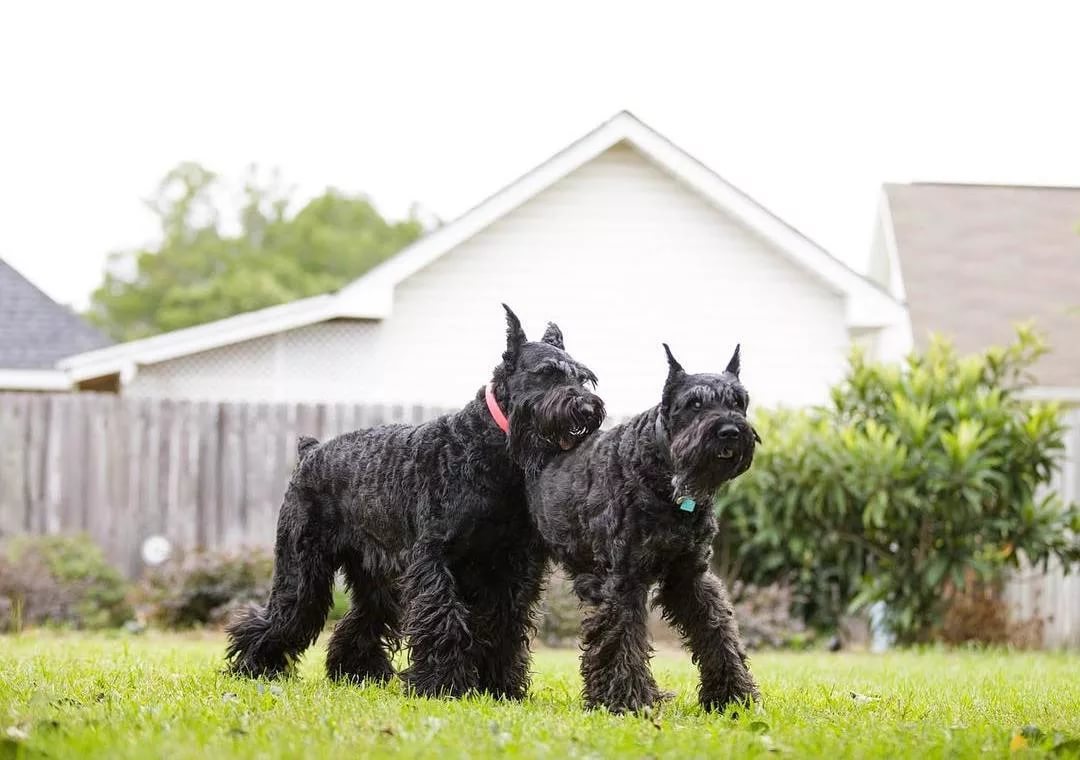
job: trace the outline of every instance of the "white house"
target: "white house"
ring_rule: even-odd
[[[462,404],[487,380],[504,344],[501,301],[513,306],[531,335],[539,335],[548,319],[560,323],[570,351],[598,373],[601,391],[614,414],[630,414],[657,402],[665,368],[660,342],[667,341],[688,369],[719,369],[737,342],[742,342],[744,378],[758,404],[799,404],[824,400],[827,387],[841,375],[851,341],[864,340],[882,357],[892,357],[910,345],[903,306],[887,290],[842,263],[631,114],[623,111],[449,224],[439,228],[340,291],[71,357],[60,364],[83,387],[121,386],[124,394],[191,399],[379,402],[450,406]]]

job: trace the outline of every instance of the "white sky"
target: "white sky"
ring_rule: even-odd
[[[371,195],[385,213],[403,214],[413,200],[448,220],[625,107],[839,256],[860,268],[867,253],[878,188],[883,181],[940,180],[1080,185],[1080,3],[1061,2],[669,2],[405,2],[110,2],[0,3],[0,255],[59,300],[81,306],[99,279],[106,253],[153,240],[155,222],[141,201],[175,162],[192,159],[237,178],[248,163],[277,168],[307,196],[331,186]]]

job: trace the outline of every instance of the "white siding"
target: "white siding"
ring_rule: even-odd
[[[443,404],[469,396],[497,361],[503,343],[499,302],[504,300],[521,316],[530,337],[539,337],[548,318],[561,324],[570,352],[598,372],[600,391],[614,413],[634,413],[657,402],[666,368],[661,342],[666,341],[689,371],[720,371],[737,341],[743,344],[744,381],[759,404],[798,404],[823,400],[827,386],[841,375],[848,343],[841,296],[830,292],[813,277],[627,147],[616,146],[403,283],[395,293],[393,315],[382,328],[380,364],[398,385],[394,392]]]
[[[371,390],[363,385],[372,375],[370,344],[378,323],[362,321],[331,321],[236,344],[140,368],[132,381],[125,386],[124,393],[132,396],[197,400],[246,401],[361,402]]]
[[[799,404],[824,400],[828,385],[841,376],[848,344],[842,296],[656,167],[627,145],[615,146],[399,285],[389,320],[338,328],[319,357],[310,338],[325,326],[305,328],[287,351],[273,350],[278,337],[249,342],[251,358],[236,358],[237,346],[143,369],[128,392],[182,396],[257,397],[461,405],[489,378],[504,345],[503,300],[518,312],[530,337],[538,338],[547,319],[556,320],[564,330],[569,350],[600,375],[600,391],[614,414],[631,414],[657,402],[666,368],[661,343],[666,340],[688,371],[720,371],[737,341],[743,344],[743,378],[758,405]],[[183,363],[198,370],[179,373],[171,366]],[[173,377],[166,389],[156,376]]]

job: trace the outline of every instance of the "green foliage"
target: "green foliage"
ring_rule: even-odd
[[[332,189],[310,201],[294,215],[289,214],[290,198],[275,182],[259,183],[253,170],[246,183],[237,225],[224,223],[221,207],[223,191],[219,177],[197,164],[185,163],[168,172],[149,205],[160,221],[161,241],[157,247],[113,254],[102,284],[93,292],[87,317],[119,341],[139,338],[335,290],[386,259],[419,237],[423,227],[415,217],[393,223],[384,219],[365,197],[350,197]]]
[[[830,406],[809,411],[760,414],[756,421],[765,441],[748,476],[734,482],[717,500],[723,526],[717,555],[721,573],[753,583],[789,582],[797,589],[802,614],[817,626],[833,626],[845,611],[883,600],[888,606],[887,623],[903,643],[929,639],[941,622],[949,594],[994,581],[1023,557],[1040,564],[1055,556],[1067,562],[1080,559],[1080,549],[1070,530],[1080,526],[1080,512],[1043,490],[1063,449],[1063,429],[1056,406],[1025,401],[1017,394],[1027,384],[1027,371],[1046,348],[1035,333],[1024,327],[1012,345],[961,358],[947,341],[935,340],[925,354],[912,354],[903,366],[876,365],[854,352],[846,380],[833,390]]]
[[[224,624],[233,610],[248,603],[264,603],[269,593],[273,569],[273,555],[266,550],[246,550],[238,553],[214,552],[193,552],[171,561],[147,574],[140,586],[138,597],[147,620],[165,628],[182,629],[200,626]]]
[[[106,561],[99,547],[88,536],[20,536],[11,540],[0,559],[0,597],[5,615],[0,615],[0,630],[11,628],[18,630],[24,626],[57,625],[91,629],[120,626],[131,617],[132,612],[127,600],[128,587],[119,572]]]

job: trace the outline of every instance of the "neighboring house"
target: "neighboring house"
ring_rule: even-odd
[[[916,347],[924,348],[932,331],[952,338],[961,352],[972,352],[1007,343],[1015,336],[1015,324],[1030,320],[1046,334],[1052,351],[1034,368],[1040,397],[1080,403],[1080,188],[915,183],[886,185],[883,189],[869,268],[870,275],[883,284],[897,300],[906,303],[910,316],[905,329]]]
[[[107,346],[110,341],[67,308],[55,302],[0,258],[0,390],[60,391],[71,389],[71,382],[65,373],[56,369],[56,362],[65,356]]]
[[[924,347],[933,331],[951,338],[963,353],[1007,343],[1015,336],[1015,324],[1031,320],[1047,336],[1052,351],[1035,365],[1033,397],[1057,401],[1065,405],[1066,448],[1053,486],[1066,501],[1080,501],[1080,188],[969,185],[920,183],[884,186],[868,271],[899,300],[905,302],[911,314],[904,329],[916,347]],[[1029,570],[1008,587],[1007,597],[1018,620],[1043,619],[1045,644],[1080,646],[1080,575],[1053,569],[1047,574]]]
[[[737,341],[742,343],[744,378],[758,405],[801,404],[825,400],[828,386],[841,377],[852,340],[864,341],[880,357],[891,358],[904,343],[904,308],[888,291],[848,267],[629,113],[622,112],[454,221],[439,228],[340,291],[75,356],[61,363],[79,385],[112,385],[133,396],[202,399],[377,402],[443,406],[463,404],[489,377],[505,343],[501,301],[519,313],[530,336],[539,337],[546,320],[556,320],[565,332],[568,349],[597,372],[602,392],[614,414],[631,414],[658,402],[666,366],[660,342],[667,341],[687,368],[704,371],[722,368]]]

